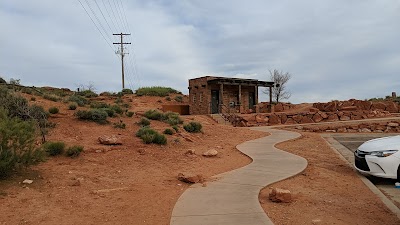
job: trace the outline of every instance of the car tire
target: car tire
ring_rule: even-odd
[[[397,181],[400,182],[400,165],[398,166],[397,175]]]

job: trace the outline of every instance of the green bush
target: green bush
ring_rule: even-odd
[[[168,101],[171,101],[171,97],[169,96],[168,95],[165,99]]]
[[[144,118],[143,118],[137,123],[140,125],[144,127],[149,126],[150,125],[150,121],[148,119]]]
[[[32,101],[36,101],[36,98],[35,97],[31,97],[30,100]]]
[[[174,131],[172,129],[168,128],[166,129],[165,129],[163,133],[169,135],[175,134],[174,133]]]
[[[68,100],[71,102],[74,102],[78,104],[78,106],[82,106],[80,107],[87,105],[85,104],[89,104],[90,102],[89,100],[81,96],[77,95],[74,95],[70,96]]]
[[[66,156],[73,158],[78,157],[83,150],[85,148],[82,146],[71,146],[73,147],[69,147],[66,151]]]
[[[118,114],[122,114],[123,112],[123,111],[121,107],[117,105],[113,105],[110,107],[109,108],[113,110]]]
[[[115,115],[115,111],[113,109],[109,108],[102,108],[102,110],[104,110],[107,114],[109,117],[114,117]]]
[[[5,84],[7,84],[6,80],[4,80],[1,76],[0,79],[0,83]]]
[[[91,90],[84,90],[76,93],[76,94],[80,96],[83,96],[87,98],[96,97],[99,95],[97,94]]]
[[[144,127],[140,129],[137,131],[136,136],[141,138],[144,143],[148,144],[153,143],[163,145],[167,144],[167,140],[165,136],[152,129],[148,127]]]
[[[126,94],[133,94],[133,91],[130,89],[124,89],[121,91],[122,93],[123,94],[125,95]]]
[[[122,98],[118,97],[114,102],[115,104],[119,104],[123,103],[123,102]]]
[[[153,120],[161,120],[163,117],[163,113],[160,112],[156,110],[149,110],[145,112],[144,115],[147,118]]]
[[[156,110],[149,110],[144,113],[144,116],[149,119],[162,121],[172,126],[175,125],[182,124],[183,122],[184,121],[180,118],[179,114],[173,112],[169,112],[163,113]]]
[[[15,117],[14,118],[10,117],[5,109],[0,108],[0,178],[2,179],[7,177],[14,171],[23,167],[38,163],[43,161],[44,155],[41,149],[35,148],[35,123],[31,120],[27,121],[23,121],[19,118]]]
[[[77,104],[76,103],[73,103],[69,104],[69,109],[72,110],[76,110],[77,106]]]
[[[179,127],[177,125],[173,125],[172,128],[176,131],[174,132],[178,132],[179,131]]]
[[[51,94],[45,94],[44,93],[43,98],[51,101],[57,102],[61,99],[59,97]]]
[[[75,113],[75,115],[78,119],[83,120],[87,120],[96,122],[100,124],[104,124],[108,121],[106,121],[108,115],[107,112],[102,109],[92,109],[90,110],[80,110]]]
[[[121,121],[117,123],[114,123],[113,126],[114,128],[125,129],[126,128],[126,124]]]
[[[129,111],[125,113],[127,115],[125,116],[131,117],[135,114],[133,113],[135,112]]]
[[[108,108],[109,106],[110,105],[104,102],[91,102],[90,105],[91,108]]]
[[[175,101],[179,102],[183,102],[183,97],[181,96],[177,96],[173,99],[175,99]]]
[[[57,114],[59,111],[60,110],[56,107],[52,107],[48,109],[49,113],[53,114]]]
[[[20,91],[23,93],[30,94],[32,94],[32,89],[30,88],[24,88]]]
[[[180,117],[178,113],[170,112],[165,112],[167,113],[163,114],[163,121],[167,123],[172,126],[175,125],[182,124],[183,122],[183,121]]]
[[[201,132],[202,128],[202,125],[200,123],[196,122],[191,122],[188,124],[186,124],[183,126],[186,131],[192,133],[197,133]]]
[[[65,147],[65,143],[61,142],[46,142],[42,147],[45,152],[50,156],[54,156],[59,155],[64,153]]]
[[[164,97],[170,95],[168,94],[181,93],[176,90],[169,87],[154,86],[152,87],[143,87],[136,90],[136,95],[141,96],[157,96]]]

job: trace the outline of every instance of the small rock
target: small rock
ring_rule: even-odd
[[[77,180],[72,181],[70,184],[70,186],[80,186],[81,184],[80,180],[77,179]]]
[[[184,174],[185,173],[179,173],[178,176],[178,180],[179,180],[186,183],[196,183],[203,182],[204,180],[203,176],[201,175],[196,175],[188,173]]]
[[[196,150],[190,149],[186,151],[185,155],[195,155],[195,151]]]
[[[399,125],[399,123],[398,123],[391,122],[387,124],[387,126],[392,127],[398,127]]]
[[[358,132],[365,133],[371,133],[371,130],[367,128],[363,128],[358,130],[360,131]]]
[[[142,148],[138,150],[138,153],[141,155],[145,155],[146,154],[146,150]]]
[[[208,157],[213,157],[217,155],[218,153],[218,151],[214,149],[211,149],[207,151],[202,154],[203,156]]]
[[[34,180],[26,179],[21,183],[26,184],[31,184],[34,182],[32,181]]]
[[[122,143],[117,137],[113,135],[114,136],[109,136],[103,135],[98,138],[99,143],[103,144],[104,145],[122,145]]]
[[[292,200],[291,192],[288,190],[277,188],[273,188],[269,195],[269,199],[274,202],[277,202],[290,203]]]

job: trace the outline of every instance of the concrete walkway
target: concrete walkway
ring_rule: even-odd
[[[277,143],[299,137],[298,133],[280,130],[270,129],[266,127],[252,128],[271,133],[271,135],[266,137],[246,142],[237,146],[239,150],[253,159],[252,163],[244,167],[215,176],[217,181],[209,182],[205,188],[200,184],[196,184],[187,189],[178,200],[172,212],[171,225],[241,225],[245,224],[260,225],[273,224],[260,205],[258,198],[260,190],[268,185],[295,175],[303,171],[307,165],[307,161],[303,158],[277,149],[273,146]]]

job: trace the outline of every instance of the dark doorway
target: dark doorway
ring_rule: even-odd
[[[215,114],[219,113],[219,90],[212,90],[211,93],[211,114]]]
[[[249,92],[249,109],[254,109],[255,101],[255,93],[253,92]]]

